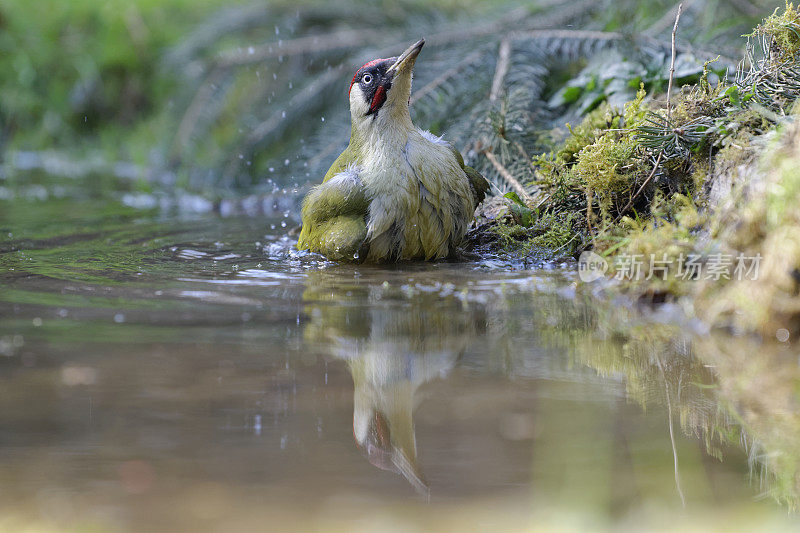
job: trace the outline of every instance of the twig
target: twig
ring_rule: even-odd
[[[554,250],[552,251],[552,255],[555,256],[555,254],[563,249],[579,236],[579,233],[574,233],[571,238],[562,245]]]
[[[674,79],[676,52],[676,36],[679,20],[682,12],[683,4],[679,4],[671,37],[671,59],[667,95],[667,123],[669,123],[671,118],[671,93]]]
[[[682,11],[683,4],[679,4],[677,10],[675,21],[671,37],[671,58],[667,94],[667,124],[670,124],[671,112],[671,92],[674,78],[676,53],[676,35],[679,21]],[[663,156],[663,148],[659,152],[651,172],[624,208],[619,213],[612,224],[616,224],[632,206],[635,201],[652,179],[656,172]]]
[[[681,482],[676,444],[674,434],[672,408],[669,386],[660,357],[656,356],[656,361],[664,382],[667,405],[668,415],[669,433],[673,455],[674,471],[674,477],[677,491],[684,508],[686,507],[685,497],[681,487]]]
[[[511,50],[509,40],[505,39],[500,44],[496,68],[492,84],[489,98],[490,102],[496,101],[500,94],[503,88],[503,83],[510,66],[510,54]]]
[[[531,197],[522,185],[499,161],[493,153],[488,150],[484,152],[485,157],[490,161],[495,168],[514,191],[518,193],[523,199],[527,201],[531,199]]]
[[[612,224],[616,224],[632,206],[636,199],[642,192],[654,176],[659,167],[659,165],[663,155],[663,150],[660,150],[651,172],[642,184],[637,191],[631,198],[627,205],[620,211],[618,215],[615,219]]]

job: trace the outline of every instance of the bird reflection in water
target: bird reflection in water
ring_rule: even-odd
[[[423,496],[429,496],[429,486],[418,460],[413,415],[414,408],[419,399],[417,391],[424,384],[447,375],[467,346],[470,338],[479,333],[481,325],[474,315],[461,312],[461,302],[453,296],[442,296],[439,292],[409,291],[409,287],[386,288],[376,293],[375,286],[341,285],[341,279],[320,272],[310,276],[304,296],[306,311],[310,318],[304,333],[308,340],[326,344],[332,355],[346,361],[354,383],[353,432],[357,447],[373,466],[400,474]]]

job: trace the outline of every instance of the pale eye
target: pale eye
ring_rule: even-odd
[[[369,74],[365,74],[362,79],[362,81],[366,84],[370,84],[372,81],[372,76]]]

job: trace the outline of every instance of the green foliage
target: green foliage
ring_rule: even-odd
[[[800,97],[800,66],[798,62],[800,55],[800,14],[791,3],[787,3],[783,12],[778,14],[778,9],[766,19],[749,35],[745,57],[736,73],[735,90],[729,88],[731,99],[736,105],[760,106],[779,115],[785,114]]]
[[[151,0],[97,2],[92,0],[41,0],[34,8],[26,2],[4,2],[0,7],[0,68],[5,74],[0,81],[0,147],[4,141],[29,149],[73,145],[75,138],[91,138],[104,128],[111,128],[120,133],[152,110],[165,104],[173,85],[158,72],[162,52],[218,6],[228,4],[217,0],[179,0],[167,3]]]
[[[86,152],[98,152],[111,161],[135,161],[152,187],[160,187],[153,177],[169,175],[169,186],[212,192],[221,187],[284,187],[318,179],[345,144],[349,122],[343,92],[355,69],[369,59],[393,55],[423,34],[430,39],[417,68],[412,108],[416,122],[453,142],[467,157],[467,162],[506,190],[508,172],[523,184],[532,181],[531,157],[553,146],[541,132],[560,122],[565,110],[548,108],[547,101],[562,85],[551,74],[612,49],[626,50],[626,66],[663,62],[669,47],[660,21],[671,2],[643,5],[627,2],[548,3],[540,6],[509,0],[499,4],[407,0],[377,5],[359,0],[346,0],[333,7],[319,0],[254,2],[123,0],[104,2],[43,0],[34,11],[23,2],[7,2],[0,7],[0,63],[8,75],[0,83],[0,140],[7,149],[65,149],[82,158]],[[627,67],[602,82],[609,94],[632,94],[638,83]],[[699,18],[690,26],[695,43],[719,41],[718,20]],[[743,31],[740,8],[727,0],[715,9],[735,22],[720,31],[730,39]],[[508,69],[497,69],[500,49],[508,49]],[[621,33],[533,28],[577,28],[596,27]],[[484,156],[491,151],[507,173],[501,171]],[[630,36],[653,24],[646,38]]]
[[[706,132],[713,124],[712,118],[703,116],[697,117],[684,123],[679,124],[662,114],[651,112],[645,117],[644,122],[636,127],[636,140],[644,147],[653,153],[660,151],[669,159],[688,157],[691,151],[695,149],[705,138]]]
[[[611,107],[622,108],[624,104],[634,99],[640,87],[651,92],[662,90],[667,85],[669,68],[667,57],[659,53],[649,55],[641,54],[641,58],[627,58],[617,51],[597,57],[574,78],[554,94],[548,102],[551,107],[572,106],[576,108],[578,114],[582,115],[598,107],[602,102],[607,102]],[[707,77],[711,74],[718,80],[720,72],[708,73],[708,66],[689,54],[680,54],[677,58],[675,68],[675,78],[679,84],[698,83],[703,75]]]
[[[778,61],[770,51],[771,41],[763,41],[764,59],[753,62],[748,75],[741,68],[734,82],[710,83],[710,60],[703,65],[696,85],[682,88],[671,95],[670,110],[665,109],[665,101],[645,101],[644,82],[636,98],[627,104],[622,114],[607,103],[588,114],[577,128],[567,125],[570,134],[561,146],[548,155],[536,158],[534,187],[545,197],[541,202],[552,213],[585,213],[586,223],[574,226],[575,237],[609,253],[649,253],[661,250],[691,249],[696,229],[705,216],[700,214],[710,188],[711,168],[728,168],[729,160],[738,158],[754,136],[762,135],[784,121],[782,114],[797,100],[793,82],[797,61]],[[783,27],[791,27],[796,13],[787,5],[787,13],[773,15],[756,33],[778,39],[778,20],[783,20]],[[571,82],[558,95],[576,101],[581,93],[574,90],[577,82]],[[679,293],[680,288],[668,287],[668,292]],[[594,218],[599,209],[601,216],[599,222]],[[789,45],[778,45],[779,51]]]
[[[800,51],[800,12],[790,2],[786,2],[783,12],[779,13],[780,8],[776,8],[774,12],[755,28],[749,37],[758,37],[768,39],[770,44],[769,52],[773,60],[781,62],[796,60]]]
[[[531,226],[538,218],[538,210],[533,210],[525,204],[516,192],[512,191],[505,194],[504,197],[512,201],[509,206],[509,211],[512,218],[516,224],[525,227]]]

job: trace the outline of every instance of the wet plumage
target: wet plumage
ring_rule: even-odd
[[[425,41],[419,41],[398,58],[373,60],[357,71],[350,88],[351,138],[348,146],[332,165],[321,184],[310,191],[303,204],[302,217],[303,225],[297,247],[320,253],[331,259],[343,260],[389,261],[419,259],[433,260],[452,256],[462,242],[477,205],[482,201],[489,187],[485,179],[473,169],[465,165],[460,153],[445,141],[412,125],[408,107],[414,62]]]

